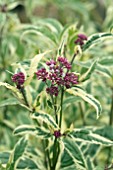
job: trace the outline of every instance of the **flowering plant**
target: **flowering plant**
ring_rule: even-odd
[[[97,99],[87,92],[84,88],[84,83],[89,80],[96,67],[97,60],[92,62],[83,73],[79,73],[78,65],[82,63],[77,62],[80,55],[82,55],[84,51],[93,45],[95,41],[103,37],[111,36],[111,33],[107,33],[100,35],[95,35],[90,38],[83,34],[77,34],[76,30],[74,34],[75,34],[73,44],[68,31],[70,28],[67,28],[67,32],[63,35],[63,41],[61,37],[60,46],[55,57],[45,57],[49,52],[40,53],[33,58],[25,64],[27,62],[20,63],[16,65],[18,67],[15,73],[11,77],[11,85],[5,82],[0,82],[0,86],[4,86],[12,91],[15,97],[15,102],[22,107],[28,111],[27,117],[30,121],[22,124],[14,128],[14,135],[21,137],[17,142],[12,152],[7,154],[8,160],[5,166],[7,170],[31,168],[31,169],[44,170],[64,170],[68,169],[77,170],[94,170],[94,164],[93,162],[87,153],[93,145],[100,149],[100,145],[110,146],[113,145],[112,140],[106,138],[106,136],[98,132],[98,129],[94,128],[91,126],[89,127],[85,126],[85,121],[84,114],[82,110],[81,105],[82,101],[86,102],[95,108],[97,115],[97,119],[102,111],[100,103]],[[71,101],[74,101],[74,104],[79,103],[81,116],[83,121],[83,125],[79,128],[73,125],[74,120],[73,116],[71,119],[71,113],[67,108],[69,103],[72,108]],[[64,118],[67,114],[71,121],[72,119],[71,124],[65,125],[65,118]],[[73,112],[76,116],[77,111],[74,106]],[[68,38],[65,40],[65,34]],[[4,166],[0,165],[3,169]],[[45,61],[42,61],[44,57]],[[41,158],[39,161],[39,156]],[[89,146],[87,149],[87,145]]]

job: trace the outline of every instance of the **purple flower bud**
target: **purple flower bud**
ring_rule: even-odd
[[[20,72],[18,73],[13,75],[12,77],[12,81],[15,83],[16,83],[18,89],[20,89],[22,85],[23,85],[25,81],[25,77],[24,73]]]
[[[78,34],[78,37],[83,40],[87,40],[87,36],[83,34]]]
[[[51,68],[52,68],[56,65],[56,61],[52,60],[49,61],[45,63],[50,67]]]
[[[56,130],[55,132],[54,130],[54,136],[57,138],[61,137],[61,133],[60,130]]]
[[[74,43],[79,45],[82,46],[84,44],[83,39],[82,41],[79,37]]]
[[[78,36],[77,41],[76,39],[74,43],[79,45],[82,46],[84,45],[84,40],[87,40],[87,36],[83,34],[78,34]]]
[[[62,57],[58,57],[58,61],[65,67],[69,70],[71,69],[71,65],[66,58]]]
[[[52,85],[51,87],[47,87],[46,90],[47,93],[51,95],[58,96],[58,88],[59,87],[55,86]]]
[[[48,71],[47,73],[45,68],[42,68],[36,72],[37,78],[39,79],[43,79],[41,80],[45,82],[47,78],[48,74]]]
[[[78,76],[73,73],[66,73],[65,77],[64,78],[64,84],[66,88],[69,88],[73,85],[78,84]]]

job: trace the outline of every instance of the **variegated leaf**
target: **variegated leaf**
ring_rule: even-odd
[[[79,147],[73,139],[67,137],[63,139],[63,144],[64,142],[65,149],[70,157],[71,157],[73,161],[75,166],[75,170],[86,170],[87,168],[86,166],[86,162],[84,157]]]
[[[102,110],[101,106],[98,100],[95,99],[92,95],[88,94],[83,90],[80,88],[76,86],[76,87],[71,88],[73,89],[67,89],[67,92],[76,96],[79,96],[80,97],[85,101],[92,105],[96,110],[97,114],[97,118],[98,118]]]
[[[68,134],[72,136],[71,137],[76,141],[79,141],[89,143],[94,144],[109,145],[107,146],[113,145],[113,141],[110,140],[106,138],[95,133],[92,133],[91,130],[87,129],[74,129],[73,131]]]
[[[93,62],[87,71],[87,72],[82,75],[79,80],[81,82],[86,80],[90,78],[91,75],[95,69],[96,68],[97,60]]]
[[[50,133],[49,129],[45,129],[44,127],[35,127],[31,125],[20,125],[22,126],[18,126],[14,131],[15,136],[16,135],[20,135],[29,134],[36,136],[34,137],[39,137],[45,139],[43,138],[47,138],[51,137],[52,134]]]
[[[83,47],[83,51],[84,51],[90,47],[92,45],[98,40],[104,37],[108,37],[113,36],[113,34],[111,33],[99,33],[101,34],[97,34],[90,37],[88,41],[87,41]]]
[[[44,111],[40,111],[35,113],[31,116],[33,119],[37,119],[38,121],[42,120],[40,121],[44,122],[49,126],[53,128],[53,129],[58,128],[58,126],[55,122],[52,116],[47,113],[42,112]]]
[[[38,54],[31,60],[31,64],[29,69],[27,73],[28,77],[25,82],[24,84],[25,86],[29,85],[34,75],[34,74],[37,70],[37,68],[38,64],[45,55],[51,51],[46,51],[46,52]]]

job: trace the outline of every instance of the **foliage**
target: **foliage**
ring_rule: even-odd
[[[0,2],[0,68],[1,74],[0,87],[1,91],[0,106],[1,111],[0,116],[0,170],[24,169],[51,170],[87,170],[112,169],[113,155],[113,93],[113,52],[112,45],[113,41],[112,26],[111,22],[112,4],[110,0],[106,2],[102,1],[97,1],[62,0],[62,2],[58,0],[41,1],[19,0],[6,0]]]

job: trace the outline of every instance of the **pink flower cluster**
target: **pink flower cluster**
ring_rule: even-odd
[[[25,81],[25,76],[23,72],[19,72],[19,73],[13,75],[12,77],[12,81],[15,83],[16,83],[18,89],[20,89],[23,85]]]
[[[50,61],[46,63],[49,68],[49,72],[47,72],[45,68],[43,68],[39,69],[36,73],[38,79],[40,79],[47,84],[48,81],[48,79],[51,85],[46,88],[46,92],[51,95],[58,96],[59,90],[60,87],[64,86],[65,88],[69,88],[76,84],[78,84],[78,77],[77,75],[73,73],[71,73],[67,72],[71,69],[71,65],[66,58],[62,57],[58,57],[58,58],[57,62],[53,60],[50,60]]]
[[[78,45],[83,46],[84,45],[84,41],[87,40],[87,36],[83,34],[78,34],[78,38],[77,39],[74,43]]]

